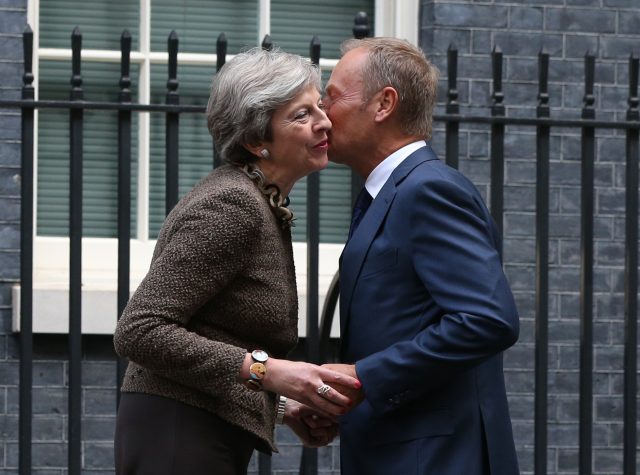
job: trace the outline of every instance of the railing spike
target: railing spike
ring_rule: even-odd
[[[120,98],[121,102],[131,102],[131,93],[130,88],[131,84],[130,73],[130,57],[132,38],[128,30],[125,29],[121,35],[121,77],[119,82],[120,88]]]
[[[82,99],[82,88],[81,63],[82,35],[78,26],[73,29],[71,36],[72,60],[72,76],[70,82],[72,87],[71,96],[72,100]]]
[[[639,58],[632,53],[629,58],[629,94],[628,103],[629,107],[627,113],[627,120],[640,120],[640,114],[639,110],[640,100],[638,96],[639,65]]]
[[[538,100],[537,117],[549,117],[549,105],[548,82],[549,60],[549,54],[545,52],[541,49],[538,56],[538,71],[539,87]]]
[[[357,13],[354,19],[353,34],[354,38],[361,39],[370,36],[370,30],[368,17],[367,13],[362,11]]]
[[[502,52],[499,46],[495,45],[491,53],[492,61],[492,72],[493,84],[492,103],[493,101],[492,109],[494,115],[504,115],[504,107],[503,103],[504,97],[502,90],[502,69],[503,59]]]
[[[458,97],[457,82],[457,74],[458,50],[452,42],[447,51],[447,64],[448,86],[447,96],[448,100],[446,108],[448,113],[455,114],[459,113],[459,105],[457,101]]]
[[[167,86],[167,104],[178,104],[178,94],[177,90],[179,84],[177,78],[177,60],[179,40],[176,31],[172,30],[168,37],[168,78],[166,86]]]
[[[321,44],[318,36],[314,35],[310,43],[310,58],[313,64],[319,65],[320,58]]]
[[[266,34],[263,40],[261,45],[262,49],[266,50],[267,51],[271,51],[273,48],[273,43],[271,38],[269,34]]]
[[[594,105],[595,101],[594,93],[595,71],[595,56],[588,51],[587,52],[584,59],[585,77],[585,93],[583,99],[584,106],[582,112],[582,119],[595,119],[595,113]]]
[[[221,32],[219,35],[216,42],[216,71],[219,71],[226,62],[226,58],[228,43],[225,33]]]
[[[33,32],[28,23],[23,33],[23,56],[24,62],[23,85],[24,88],[33,88],[32,84],[34,80],[33,69]]]

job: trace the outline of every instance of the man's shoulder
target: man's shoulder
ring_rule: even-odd
[[[463,173],[456,169],[451,167],[438,158],[418,162],[416,167],[411,170],[407,176],[409,180],[417,183],[424,182],[448,182],[465,186],[471,183],[469,179],[463,175]]]
[[[416,193],[423,193],[429,196],[437,195],[460,199],[466,198],[477,200],[478,198],[482,200],[480,192],[474,184],[462,173],[456,169],[449,166],[439,159],[423,161],[413,168],[407,175],[396,191],[402,196],[406,194],[410,198],[416,196]]]

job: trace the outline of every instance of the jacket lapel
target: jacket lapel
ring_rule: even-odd
[[[362,267],[372,242],[384,220],[396,195],[397,187],[412,170],[425,161],[437,158],[428,146],[418,150],[405,159],[393,172],[370,206],[352,237],[347,243],[340,258],[340,311],[341,337],[345,338],[347,326],[350,316],[350,308],[354,290]]]

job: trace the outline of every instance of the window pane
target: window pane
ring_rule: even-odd
[[[139,1],[122,0],[40,0],[40,47],[47,48],[70,48],[70,35],[77,25],[83,35],[83,48],[120,50],[120,37],[125,28],[132,34],[132,46],[134,50],[138,49],[139,23]]]
[[[271,0],[271,24],[272,38],[275,44],[287,51],[309,56],[309,44],[315,34],[319,37],[321,44],[321,57],[326,58],[339,58],[340,45],[342,41],[353,36],[352,31],[355,17],[358,12],[363,11],[367,13],[372,29],[374,22],[374,0],[327,0],[320,2],[316,0]]]
[[[254,0],[221,0],[213,2],[209,0],[153,0],[151,6],[152,11],[151,20],[151,51],[167,51],[167,39],[171,31],[175,30],[178,36],[180,52],[201,53],[215,53],[218,35],[224,31],[228,41],[228,54],[235,54],[247,46],[257,46],[257,26],[258,2]]]
[[[115,237],[117,233],[117,167],[118,151],[117,112],[86,110],[84,114],[83,151],[83,235],[91,237]],[[39,112],[38,135],[38,194],[37,235],[68,236],[69,196],[69,110],[44,109]],[[105,101],[114,101],[118,99],[120,68],[119,64],[87,62],[83,64],[83,85],[86,100]],[[69,99],[70,61],[40,61],[40,63],[40,98],[44,100]],[[132,234],[135,229],[135,211],[137,152],[137,117],[134,113],[132,123]],[[138,75],[137,68],[133,67],[132,74],[135,79]]]

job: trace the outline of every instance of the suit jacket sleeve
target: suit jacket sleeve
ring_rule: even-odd
[[[441,388],[462,372],[511,346],[517,339],[519,328],[516,307],[507,281],[502,269],[501,259],[497,250],[497,233],[493,222],[477,191],[472,185],[462,178],[458,180],[436,176],[412,188],[410,199],[401,197],[398,204],[410,207],[408,224],[402,231],[407,237],[406,244],[411,254],[412,270],[407,270],[407,279],[417,279],[424,289],[425,305],[435,305],[438,317],[433,319],[410,340],[398,342],[357,362],[356,371],[363,384],[367,399],[376,412],[383,413],[393,410]]]

